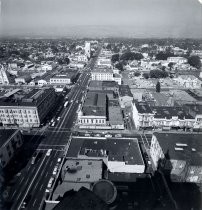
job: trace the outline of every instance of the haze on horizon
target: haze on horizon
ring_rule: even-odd
[[[163,38],[167,37],[174,38],[202,38],[202,4],[197,0],[0,0],[1,4],[1,8],[0,13],[1,17],[0,24],[0,35],[5,36],[75,36],[82,37],[86,36],[93,37],[107,37],[111,36],[122,37],[134,37],[147,38],[154,37]]]

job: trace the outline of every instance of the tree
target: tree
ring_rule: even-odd
[[[156,85],[156,92],[159,93],[160,93],[161,89],[161,86],[159,80]]]
[[[170,69],[171,70],[174,64],[175,63],[171,62],[168,64],[168,66]]]
[[[113,54],[111,59],[112,63],[116,63],[115,62],[119,61],[119,54],[115,54],[114,55]]]
[[[163,51],[159,52],[156,56],[156,60],[167,60],[168,57],[172,57],[175,55],[173,53],[169,52],[161,52]]]
[[[139,72],[135,72],[134,75],[135,76],[137,77],[141,75],[141,73]]]
[[[116,64],[115,67],[120,70],[123,71],[123,64],[120,62]]]
[[[143,73],[143,77],[146,79],[150,78],[149,77],[149,74],[147,73]]]
[[[166,71],[158,70],[151,70],[150,73],[150,78],[164,78],[168,77],[168,73]]]
[[[193,55],[194,56],[190,56],[188,59],[188,63],[192,66],[198,69],[201,67],[201,63],[200,58],[199,56]]]
[[[143,57],[144,56],[140,53],[136,53],[128,51],[124,53],[123,53],[120,58],[120,60],[125,60],[123,61],[128,60],[141,60]]]

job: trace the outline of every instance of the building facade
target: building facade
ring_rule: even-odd
[[[19,130],[15,130],[8,129],[4,130],[0,130],[0,163],[2,167],[5,167],[13,157],[15,155],[16,149],[17,151],[19,147],[20,148],[23,143],[23,139],[21,134]]]
[[[5,126],[14,125],[12,126],[27,127],[31,128],[34,127],[39,127],[41,123],[48,113],[53,106],[55,101],[56,96],[55,91],[53,88],[45,88],[41,89],[37,88],[33,89],[28,92],[24,92],[21,90],[17,89],[7,94],[5,94],[5,96],[0,99],[0,122]]]

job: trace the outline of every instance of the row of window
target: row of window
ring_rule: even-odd
[[[37,115],[16,115],[14,114],[10,115],[0,114],[0,117],[15,118],[29,118],[27,117],[32,118],[37,118]]]
[[[0,113],[28,113],[31,114],[29,113],[36,114],[36,110],[14,110],[2,109],[4,110],[0,110]]]
[[[38,123],[39,122],[36,118],[35,120],[33,119],[28,119],[30,120],[26,119],[7,119],[3,118],[2,117],[1,122],[6,122],[4,123],[8,122],[7,123],[22,122],[33,122]]]
[[[103,119],[80,119],[79,122],[82,123],[87,123],[92,124],[90,123],[95,124],[104,124],[105,122],[105,120]]]

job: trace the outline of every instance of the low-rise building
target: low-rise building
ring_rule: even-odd
[[[167,60],[169,63],[173,63],[180,64],[187,63],[187,59],[183,57],[168,57]]]
[[[136,129],[140,130],[138,129],[142,128],[151,127],[153,126],[154,112],[153,114],[152,110],[146,102],[139,102],[133,101],[132,104],[132,110],[133,120],[135,124]]]
[[[173,79],[181,86],[185,88],[195,89],[200,88],[202,87],[202,81],[198,79],[198,78],[193,75],[181,75],[176,78]]]
[[[20,84],[29,84],[27,83],[31,82],[32,79],[30,75],[28,74],[20,76],[19,75],[16,79],[15,77],[15,83]]]
[[[76,77],[78,73],[78,71],[76,70],[69,70],[67,71],[63,71],[59,73],[61,74],[57,74],[51,77],[50,80],[50,84],[57,85],[66,85],[71,84]]]
[[[128,85],[120,85],[119,88],[119,103],[120,101],[121,108],[125,108],[127,106],[131,106],[131,103],[133,99],[133,96]]]
[[[124,123],[122,111],[120,107],[119,102],[118,100],[110,100],[108,101],[108,105],[109,121],[109,125],[110,125],[112,129],[124,129]]]
[[[79,111],[78,118],[78,124],[81,125],[91,126],[92,125],[101,126],[105,126],[106,124],[106,94],[102,93],[90,92],[88,92],[86,98],[86,99],[83,105],[82,110]]]
[[[41,66],[41,70],[47,71],[51,71],[52,69],[52,65],[50,65],[46,63]]]
[[[4,129],[6,130],[0,130],[0,165],[3,167],[5,167],[13,157],[18,149],[20,148],[23,143],[23,139],[20,130]]]
[[[147,102],[132,102],[132,108],[133,118],[135,125],[137,129],[145,128],[149,127],[154,128],[158,128],[162,129],[167,128],[165,129],[178,128],[193,128],[196,122],[195,118],[188,113],[186,111],[185,107],[177,107],[171,106],[173,107],[165,106],[155,106],[153,107],[149,106]]]
[[[5,126],[14,125],[21,127],[39,127],[41,122],[46,116],[54,104],[56,96],[55,91],[53,88],[31,88],[27,89],[15,89],[11,91],[10,91],[0,98],[0,122]]]
[[[201,158],[202,146],[201,140],[202,136],[201,134],[187,133],[181,134],[183,133],[154,133],[152,137],[151,143],[150,150],[151,157],[153,162],[156,167],[160,167],[166,174],[168,174],[172,181],[177,182],[188,182],[200,184],[202,183],[202,162]]]
[[[98,140],[100,139],[85,139],[78,155],[78,158],[91,159],[102,159],[103,161],[106,165],[110,173],[144,173],[145,169],[145,165],[142,156],[137,139],[112,139],[108,140],[104,139]]]
[[[79,191],[81,187],[84,187],[88,189],[91,189],[93,184],[103,178],[103,164],[102,160],[88,159],[72,159],[72,158],[66,160],[62,168],[61,175],[62,183],[57,186],[53,194],[53,200],[57,200],[58,198],[63,196],[66,192],[70,190]]]

